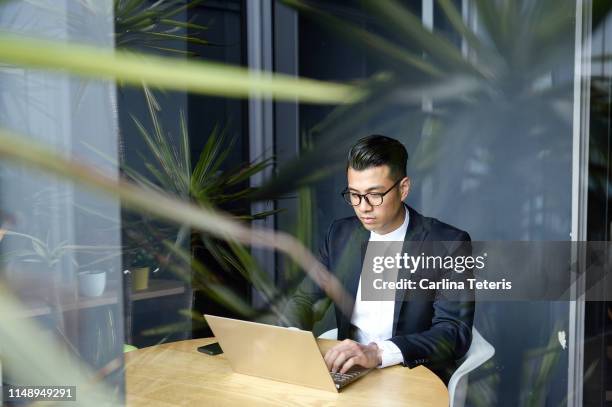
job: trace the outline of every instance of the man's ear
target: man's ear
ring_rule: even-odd
[[[409,194],[411,186],[411,182],[410,178],[407,176],[400,181],[401,200],[404,201],[407,197]]]

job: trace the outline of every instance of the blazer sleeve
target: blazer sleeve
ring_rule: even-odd
[[[403,365],[411,368],[421,364],[437,365],[460,359],[467,351],[471,343],[474,308],[474,294],[465,280],[473,275],[470,269],[460,274],[453,271],[451,280],[464,281],[465,287],[459,294],[455,292],[449,294],[437,289],[433,303],[434,315],[432,319],[432,325],[428,330],[418,333],[396,336],[389,339],[401,350],[404,360]],[[468,256],[472,253],[470,236],[462,231],[457,243],[449,252],[451,256]]]
[[[283,310],[283,315],[286,321],[280,325],[287,325],[310,330],[315,322],[314,317],[314,304],[319,300],[326,297],[326,293],[308,276],[306,275],[295,291],[289,298]],[[329,271],[330,265],[329,256],[331,236],[334,226],[335,221],[329,227],[324,240],[320,246],[316,257]]]

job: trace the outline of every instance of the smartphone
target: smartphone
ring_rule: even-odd
[[[198,351],[209,355],[216,355],[224,353],[218,342],[216,342],[211,344],[203,346],[197,348]]]

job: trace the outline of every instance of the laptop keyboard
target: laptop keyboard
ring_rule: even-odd
[[[339,372],[335,373],[333,372],[329,372],[335,384],[337,389],[340,389],[358,379],[370,371],[370,369],[360,368],[358,369],[352,369],[348,372],[343,374]]]

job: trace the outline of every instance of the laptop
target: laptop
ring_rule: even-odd
[[[289,383],[335,392],[360,378],[371,370],[356,366],[352,368],[345,374],[329,372],[320,349],[312,332],[291,328],[281,327],[209,315],[203,315],[211,328],[234,372]]]

